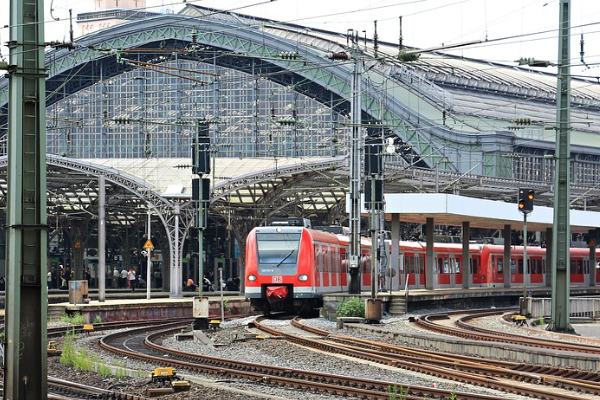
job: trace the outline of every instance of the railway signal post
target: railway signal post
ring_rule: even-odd
[[[533,211],[533,203],[535,195],[535,191],[531,189],[520,188],[518,194],[518,209],[523,215],[523,289],[523,294],[520,306],[520,313],[523,317],[527,315],[527,305],[526,301],[527,297],[527,284],[529,268],[527,254],[528,235],[527,230],[527,215]]]

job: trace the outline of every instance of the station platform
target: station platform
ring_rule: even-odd
[[[105,322],[127,319],[150,319],[180,317],[193,317],[193,299],[198,296],[198,292],[183,292],[181,298],[171,298],[168,291],[152,290],[149,300],[144,289],[134,291],[126,290],[110,289],[105,292],[105,301],[99,302],[97,289],[90,289],[88,303],[76,304],[69,302],[69,293],[65,290],[53,290],[49,292],[48,320],[58,319],[65,314],[80,313],[85,316],[86,321],[91,322],[98,320]],[[460,310],[465,309],[515,307],[519,307],[519,300],[523,295],[523,287],[505,288],[474,287],[467,289],[440,288],[431,290],[423,289],[381,291],[375,296],[382,300],[382,311],[390,315],[402,315],[408,312],[429,311],[441,308]],[[339,304],[349,298],[358,296],[362,299],[372,298],[371,292],[364,291],[359,295],[344,292],[330,293],[324,296],[324,309],[321,315],[335,320]],[[224,291],[223,295],[226,312],[248,315],[252,313],[249,301],[244,298],[243,293]],[[600,297],[600,286],[576,286],[571,288],[571,297]],[[202,296],[208,297],[210,306],[209,314],[216,316],[221,316],[221,292],[203,292]],[[527,288],[526,295],[536,298],[551,298],[552,292],[550,287],[532,287]],[[4,297],[0,291],[0,302],[3,303]]]
[[[48,320],[58,320],[64,315],[79,313],[83,316],[86,323],[92,323],[96,321],[107,322],[129,320],[150,320],[176,318],[193,318],[194,297],[198,297],[198,293],[188,293],[180,298],[170,298],[168,292],[151,292],[151,298],[147,299],[146,292],[133,292],[106,294],[104,302],[97,300],[97,294],[91,292],[89,302],[77,304],[68,301],[68,293],[65,300],[64,294],[56,295],[65,301],[53,302],[48,305]],[[251,311],[249,302],[236,292],[224,292],[222,302],[220,292],[210,292],[201,295],[208,298],[210,316],[220,317],[222,306],[224,315],[235,314],[249,314]]]
[[[524,294],[523,287],[504,288],[492,287],[474,287],[469,289],[456,288],[420,289],[381,291],[377,292],[376,297],[382,300],[382,311],[395,315],[422,310],[435,310],[439,308],[459,310],[467,309],[488,308],[519,307],[519,300]],[[344,293],[330,293],[324,296],[324,315],[328,317],[335,317],[336,311],[340,303],[349,298],[358,296],[362,299],[373,298],[372,293],[363,291],[360,295]],[[600,286],[577,286],[571,288],[571,297],[595,297],[600,296]],[[533,286],[526,289],[527,297],[551,298],[553,290],[549,287],[539,287]]]

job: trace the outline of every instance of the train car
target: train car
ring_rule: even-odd
[[[461,287],[463,279],[462,271],[463,265],[462,243],[434,243],[433,256],[434,261],[433,274],[434,283],[433,288],[444,288]],[[392,281],[392,287],[395,282],[398,287],[405,286],[412,289],[425,288],[428,277],[426,275],[426,259],[427,247],[424,242],[408,241],[400,241],[400,269],[402,280]],[[481,284],[482,280],[480,264],[480,251],[477,245],[469,244],[471,285]]]
[[[503,261],[504,245],[481,245],[481,283],[486,286],[493,287],[504,286],[504,278],[505,266]],[[527,246],[527,284],[533,286],[548,286],[547,278],[548,274],[546,262],[546,248],[534,246]],[[588,248],[575,247],[570,249],[570,284],[576,286],[589,285],[590,261]],[[523,284],[524,270],[524,246],[511,246],[510,270],[511,284]],[[595,273],[597,284],[598,282],[598,272]]]
[[[301,226],[267,226],[254,228],[248,236],[246,244],[245,297],[249,299],[254,309],[268,314],[273,311],[287,311],[302,314],[311,313],[322,306],[322,295],[329,292],[347,292],[349,282],[348,266],[350,239],[347,235],[315,230]],[[433,288],[462,288],[464,263],[462,243],[434,243],[432,277],[426,275],[427,248],[424,242],[400,241],[399,266],[387,266],[387,271],[395,270],[393,274],[382,273],[379,282],[380,288],[424,288],[429,279],[433,279]],[[524,267],[523,246],[512,246],[510,266],[504,265],[504,246],[491,244],[469,244],[469,287],[505,287],[505,268],[510,268],[510,287],[523,285]],[[549,286],[545,247],[527,246],[527,286]],[[596,268],[596,282],[600,284],[600,268],[590,265],[589,248],[572,248],[570,259],[571,285],[589,285],[590,268]],[[360,277],[361,291],[371,291],[371,243],[369,238],[361,238]]]
[[[322,294],[330,292],[340,292],[347,291],[348,281],[349,240],[347,236],[296,226],[266,226],[254,228],[249,234],[246,241],[245,285],[245,297],[249,299],[253,308],[267,314],[274,311],[287,311],[303,314],[310,314],[322,306]],[[367,290],[370,286],[370,240],[361,238],[361,252],[362,290]]]

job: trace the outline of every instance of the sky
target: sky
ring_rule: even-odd
[[[379,40],[397,44],[400,36],[400,15],[402,19],[402,39],[405,46],[427,49],[459,45],[455,48],[443,50],[450,54],[516,65],[516,60],[523,58],[533,58],[556,63],[558,56],[558,43],[557,30],[559,19],[559,0],[328,0],[186,0],[146,0],[146,8],[150,11],[177,12],[187,4],[193,4],[252,15],[337,32],[344,34],[349,30],[357,31],[361,37],[373,38],[375,20]],[[578,76],[600,77],[600,0],[571,0],[571,75]],[[45,25],[46,41],[69,39],[68,27],[69,9],[73,10],[74,19],[77,13],[93,9],[94,0],[45,0]],[[0,6],[0,19],[2,26],[9,26],[10,0],[2,0]],[[9,39],[9,31],[4,27],[0,30],[1,54],[6,60],[8,53],[6,43]],[[582,33],[584,41],[583,63],[579,52]],[[481,43],[464,45],[475,41]]]

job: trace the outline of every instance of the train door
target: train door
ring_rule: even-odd
[[[347,287],[348,283],[348,254],[345,248],[341,247],[338,255],[340,260],[340,287],[343,289]]]
[[[435,266],[435,270],[437,273],[437,287],[451,287],[454,282],[454,258],[449,254],[437,253],[434,258]]]
[[[314,286],[316,287],[321,287],[322,277],[321,254],[321,250],[320,245],[316,244],[314,246],[314,269],[313,267],[314,275]]]
[[[528,257],[529,271],[529,284],[543,285],[545,281],[545,274],[544,261],[542,257],[538,255],[534,256]]]
[[[487,284],[491,284],[493,287],[494,285],[504,283],[504,258],[503,254],[492,254],[491,259],[492,264],[491,266],[490,273],[482,275],[483,282],[481,283]]]
[[[322,266],[322,288],[329,288],[331,284],[330,276],[329,253],[329,248],[325,245],[321,245],[321,258],[320,263]]]
[[[406,253],[404,256],[404,262],[405,282],[408,281],[408,287],[414,289],[423,288],[425,285],[424,264],[424,260],[422,255],[413,253]]]
[[[404,267],[403,269],[405,273],[405,282],[408,282],[408,288],[418,288],[418,272],[416,269],[415,254],[409,253],[404,255]]]
[[[523,259],[520,255],[519,257],[511,258],[511,283],[523,283],[523,270],[524,272],[523,263]]]
[[[482,262],[482,257],[479,255],[471,255],[469,262],[470,274],[469,273],[470,284],[477,283],[482,284],[481,277],[481,270],[483,269]]]
[[[330,246],[328,253],[328,263],[330,271],[330,278],[332,287],[337,287],[339,282],[339,263],[337,262],[338,256],[338,249],[334,246]]]
[[[425,266],[425,255],[422,253],[417,253],[415,259],[417,273],[417,277],[418,287],[425,287],[426,283]]]
[[[570,261],[570,278],[572,284],[584,284],[588,282],[586,278],[588,275],[585,270],[589,271],[589,260],[586,260],[581,257],[577,256],[571,256]]]
[[[362,284],[363,288],[369,288],[370,290],[371,284],[371,258],[369,253],[362,253],[361,262],[362,280]]]
[[[454,271],[453,278],[454,276],[454,281],[452,285],[454,287],[461,287],[462,285],[462,255],[455,255],[454,258]]]

